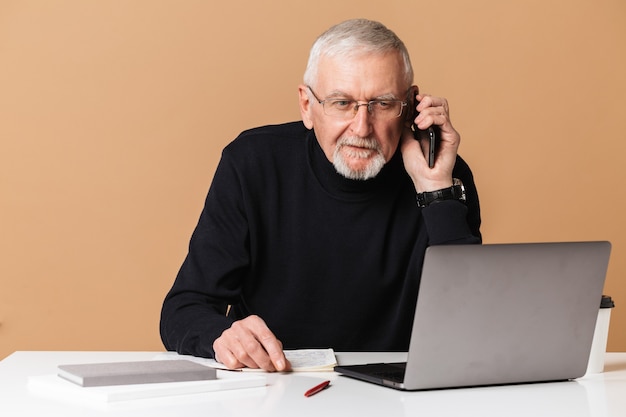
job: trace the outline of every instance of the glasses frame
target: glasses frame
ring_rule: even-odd
[[[366,106],[367,111],[370,116],[374,116],[372,109],[373,104],[381,102],[396,103],[400,103],[401,105],[399,113],[388,120],[399,118],[403,113],[406,106],[408,106],[408,101],[404,100],[384,100],[377,99],[364,102],[360,102],[357,100],[346,100],[346,101],[355,103],[353,109],[353,113],[351,118],[344,118],[348,120],[355,117],[358,112],[360,106]],[[308,88],[317,102],[323,106],[324,114],[331,117],[343,118],[337,114],[328,114],[326,110],[325,104],[329,99],[321,100],[309,85],[305,86]],[[350,114],[347,111],[346,114]]]

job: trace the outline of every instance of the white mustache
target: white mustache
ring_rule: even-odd
[[[341,137],[337,143],[337,148],[340,148],[344,146],[352,146],[380,151],[380,147],[378,143],[375,139],[369,138],[356,137],[352,136],[352,137]]]

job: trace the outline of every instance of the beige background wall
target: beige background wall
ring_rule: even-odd
[[[298,119],[296,91],[311,42],[324,28],[348,17],[368,17],[383,21],[403,38],[412,53],[421,90],[449,98],[453,120],[463,139],[461,152],[474,169],[482,201],[485,242],[505,242],[610,239],[614,246],[605,292],[616,298],[608,350],[626,351],[626,229],[623,215],[625,203],[626,35],[626,3],[622,0],[569,0],[327,1],[305,2],[296,0],[232,2],[157,0],[104,1],[84,0],[1,0],[0,15],[0,358],[16,350],[162,350],[158,334],[159,306],[182,261],[222,147],[246,127]]]

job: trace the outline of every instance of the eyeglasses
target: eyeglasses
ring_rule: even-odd
[[[320,100],[311,87],[307,85],[307,87],[311,92],[318,103],[322,105],[325,114],[332,117],[346,119],[352,119],[357,113],[360,106],[366,106],[368,113],[373,117],[380,120],[387,120],[399,117],[402,113],[405,106],[407,106],[407,102],[399,100],[387,100],[379,99],[361,103],[356,100],[341,98],[336,98]]]

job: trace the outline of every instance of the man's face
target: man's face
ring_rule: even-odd
[[[314,128],[319,143],[327,158],[343,176],[354,179],[366,179],[377,175],[384,164],[389,161],[396,151],[404,125],[408,106],[404,108],[401,117],[388,119],[378,118],[368,113],[366,105],[360,106],[353,118],[338,118],[325,114],[323,106],[314,99],[306,86],[300,86],[300,101],[302,118],[307,128]],[[319,100],[331,100],[335,99],[356,100],[362,103],[377,99],[396,100],[406,100],[408,87],[404,78],[402,60],[399,53],[365,54],[348,59],[322,57],[319,63],[317,83],[311,86]]]

